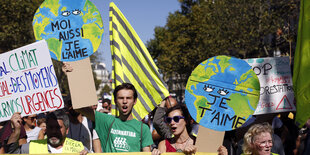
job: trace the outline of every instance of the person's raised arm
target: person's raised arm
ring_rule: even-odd
[[[7,125],[11,125],[13,129],[13,131],[8,140],[7,144],[5,144],[5,151],[6,153],[15,154],[19,154],[20,152],[20,148],[18,143],[21,131],[22,121],[22,120],[21,116],[19,112],[17,112],[13,114],[10,121],[12,123]]]
[[[89,107],[84,107],[86,108],[74,109],[75,110],[85,116],[89,119],[93,121],[95,121],[95,116],[94,112],[95,114],[94,110]],[[67,72],[72,72],[73,70],[72,66],[68,63],[64,62],[62,67],[62,71],[67,75]]]
[[[12,143],[18,142],[21,130],[22,121],[21,116],[19,112],[17,112],[13,114],[11,118],[11,124],[13,128],[14,131],[13,132],[9,138],[7,144],[11,144]]]
[[[164,99],[156,110],[154,115],[153,124],[154,127],[159,135],[165,138],[172,138],[172,133],[168,125],[165,123],[164,118],[164,117],[166,113],[166,107],[165,107],[168,101],[168,99]]]

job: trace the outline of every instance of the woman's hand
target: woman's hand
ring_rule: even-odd
[[[46,129],[41,129],[38,136],[38,140],[44,139],[45,133],[46,133]]]
[[[194,145],[190,144],[186,146],[183,151],[185,154],[195,154],[197,150],[197,147]]]
[[[154,148],[152,152],[152,155],[160,155],[161,153],[159,149]]]
[[[217,151],[218,151],[218,155],[228,155],[228,152],[225,146],[220,146]]]

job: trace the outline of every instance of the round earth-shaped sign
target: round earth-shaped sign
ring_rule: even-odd
[[[260,94],[260,85],[259,80],[255,73],[247,62],[243,60],[226,56],[215,56],[203,62],[196,67],[189,78],[186,86],[185,95],[185,102],[192,117],[196,122],[205,127],[219,131],[227,131],[235,129],[241,126],[247,121],[254,112],[258,103]]]
[[[36,40],[40,40],[44,39],[47,41],[51,56],[53,59],[61,61],[75,61],[83,59],[88,57],[94,53],[98,48],[101,42],[103,35],[103,24],[100,13],[93,3],[88,0],[45,0],[37,10],[33,19],[33,27]]]

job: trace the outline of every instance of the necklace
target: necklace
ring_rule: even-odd
[[[185,141],[178,143],[177,141],[174,143],[181,144],[182,144],[188,141],[190,137],[188,137]]]
[[[176,152],[183,152],[184,149],[185,149],[189,141],[189,139],[190,137],[187,138],[186,140],[180,143],[177,143],[176,141],[174,145],[175,145]],[[179,148],[177,147],[177,144],[184,144],[185,143],[185,145],[183,146],[183,148],[182,148],[182,145],[181,148]],[[186,142],[186,143],[185,142]]]

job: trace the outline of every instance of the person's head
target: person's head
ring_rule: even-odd
[[[32,114],[34,115],[31,115],[23,117],[23,120],[24,126],[27,126],[32,129],[35,128],[36,124],[37,115],[36,114]]]
[[[76,117],[81,114],[79,113],[73,109],[72,102],[71,98],[67,97],[67,98],[64,102],[64,109],[67,114],[73,117]]]
[[[137,98],[137,92],[135,88],[132,84],[128,83],[124,83],[116,87],[113,93],[114,97],[114,100],[119,110],[121,120],[123,118],[128,119],[131,114],[134,105],[135,105]]]
[[[165,121],[170,127],[172,132],[175,136],[179,136],[180,135],[184,132],[186,131],[188,133],[191,131],[190,126],[190,122],[191,118],[187,108],[185,104],[177,104],[177,105],[171,108],[169,108],[167,112],[165,117]]]
[[[37,123],[38,127],[39,127],[44,130],[46,129],[46,119],[45,118],[41,118],[37,120]]]
[[[111,109],[111,100],[109,99],[103,99],[102,102],[102,108],[105,109],[107,110],[105,111],[110,111]]]
[[[247,154],[262,155],[270,155],[272,146],[273,146],[272,140],[272,136],[273,132],[271,125],[270,125],[267,123],[262,123],[260,124],[255,124],[251,126],[244,136],[244,143],[242,147],[243,148],[243,152]]]
[[[98,104],[94,104],[96,105],[92,105],[91,107],[94,111],[95,109],[96,111]]]
[[[178,103],[174,97],[169,96],[166,100],[166,105],[165,105],[168,109],[172,107],[173,107],[178,104]]]
[[[47,129],[46,127],[46,132],[49,144],[54,147],[57,147],[63,144],[64,141],[68,132],[69,126],[69,118],[67,114],[62,110],[60,110],[62,109],[58,110],[48,113],[46,119]]]

